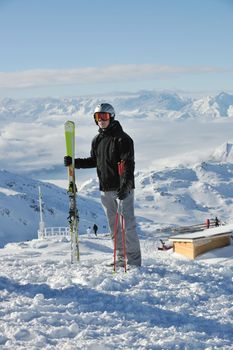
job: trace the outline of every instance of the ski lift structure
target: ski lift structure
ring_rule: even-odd
[[[43,207],[42,194],[40,186],[39,187],[39,205],[40,217],[38,233],[38,239],[53,238],[61,237],[65,237],[70,238],[70,236],[69,227],[45,227],[45,223],[43,219]]]

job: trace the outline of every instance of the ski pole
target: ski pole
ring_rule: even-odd
[[[122,238],[122,242],[124,258],[124,268],[125,272],[127,271],[126,258],[126,250],[125,233],[125,221],[122,210],[122,201],[120,201],[119,205],[121,208],[121,215],[120,213],[121,222]]]
[[[116,272],[116,251],[117,239],[118,223],[119,218],[118,217],[118,208],[117,206],[117,210],[115,218],[114,229],[114,272]]]
[[[127,271],[126,256],[126,252],[125,233],[125,221],[124,217],[122,213],[122,202],[120,199],[118,206],[117,205],[117,210],[115,218],[114,231],[114,272],[116,272],[116,249],[117,243],[118,225],[120,220],[122,238],[122,242],[124,261],[124,269],[125,273]]]
[[[116,251],[117,241],[118,225],[120,220],[122,239],[122,243],[124,259],[124,268],[125,272],[127,271],[126,260],[126,252],[125,233],[125,220],[123,215],[122,204],[122,200],[120,200],[117,206],[117,210],[115,219],[114,230],[114,273],[116,270]],[[121,162],[118,162],[118,173],[121,179],[122,176],[124,172],[124,162],[122,159]]]

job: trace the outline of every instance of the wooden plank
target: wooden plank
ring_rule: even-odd
[[[194,258],[208,251],[210,251],[214,249],[219,248],[230,245],[231,243],[230,235],[224,235],[226,236],[212,237],[208,239],[195,242],[194,243]]]
[[[178,241],[174,241],[174,246],[173,251],[177,253],[181,254],[191,259],[195,259],[198,256],[208,251],[218,248],[226,246],[231,244],[231,241],[230,234],[226,235],[225,233],[225,235],[221,235],[197,240],[193,240],[192,242]]]
[[[192,242],[174,242],[173,249],[174,252],[185,256],[191,259],[194,259],[194,247]]]

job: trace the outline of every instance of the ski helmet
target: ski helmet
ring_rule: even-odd
[[[94,111],[94,119],[96,124],[98,125],[98,124],[95,119],[95,114],[96,112],[109,113],[111,117],[110,118],[110,122],[112,122],[114,120],[115,116],[115,111],[112,105],[108,103],[102,103],[98,105],[97,105]]]

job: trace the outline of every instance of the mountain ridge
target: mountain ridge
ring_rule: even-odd
[[[0,215],[1,219],[0,224],[0,246],[12,241],[30,240],[37,237],[37,230],[39,227],[40,214],[39,213],[39,194],[38,189],[40,185],[43,201],[43,216],[46,227],[68,226],[68,219],[69,203],[67,191],[50,183],[47,183],[32,179],[28,177],[12,173],[5,170],[0,170]],[[107,223],[101,204],[87,197],[80,194],[78,197],[78,204],[79,214],[81,218],[79,225],[79,229],[81,233],[85,233],[88,226],[93,226],[94,222],[99,226],[102,232],[106,232]]]
[[[28,120],[33,117],[53,115],[86,115],[91,114],[95,105],[106,99],[115,106],[117,113],[126,115],[126,112],[134,111],[133,115],[151,112],[157,110],[154,116],[171,119],[190,118],[196,118],[201,116],[202,118],[213,119],[224,117],[233,117],[233,95],[228,93],[222,92],[214,96],[205,96],[201,98],[182,97],[175,92],[165,90],[161,92],[147,90],[143,90],[138,92],[129,94],[131,96],[119,96],[119,94],[113,95],[106,95],[102,97],[81,97],[59,98],[35,98],[15,100],[8,98],[0,99],[0,114],[1,120],[8,118],[20,120]],[[172,113],[162,113],[162,111],[174,112]]]
[[[202,222],[204,223],[207,217],[211,218],[218,216],[222,222],[233,220],[233,144],[228,142],[221,145],[204,161],[188,165],[180,164],[176,166],[165,167],[161,170],[139,171],[135,174],[135,206],[138,228],[139,232],[154,232],[164,227],[194,224]],[[67,191],[49,183],[42,182],[20,175],[15,174],[4,170],[0,170],[0,215],[1,219],[0,228],[1,246],[14,240],[18,241],[36,238],[39,219],[38,186],[41,186],[44,204],[44,214],[46,226],[67,226],[68,204]],[[99,231],[103,233],[108,231],[107,221],[100,202],[100,194],[97,178],[91,178],[78,188],[78,204],[80,220],[79,230],[81,234],[86,232],[87,227],[96,223],[99,227]]]

